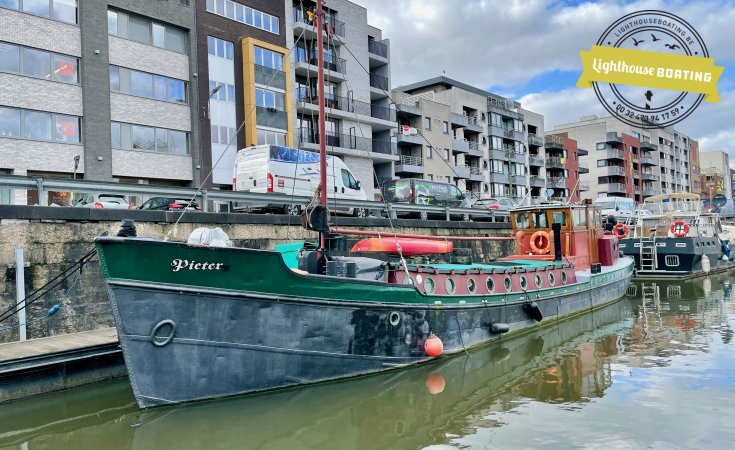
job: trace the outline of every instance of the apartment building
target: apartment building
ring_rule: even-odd
[[[291,107],[293,95],[293,76],[286,46],[287,35],[285,2],[264,0],[207,0],[196,2],[197,14],[196,34],[198,55],[199,101],[203,108],[200,115],[202,148],[197,165],[204,177],[212,171],[211,179],[205,185],[223,189],[231,189],[234,163],[237,150],[252,145],[272,144],[294,146],[293,126],[295,117]]]
[[[392,91],[392,97],[397,105],[399,126],[397,141],[399,158],[394,175],[404,178],[414,177],[453,183],[474,198],[500,196],[520,199],[526,197],[576,199],[584,185],[576,183],[579,171],[578,154],[586,154],[584,150],[578,150],[575,140],[544,136],[544,117],[537,113],[522,109],[519,103],[443,76],[399,87]]]
[[[20,175],[116,181],[134,183],[158,183],[188,185],[195,179],[196,143],[199,139],[197,118],[198,98],[190,93],[196,89],[195,42],[192,30],[195,13],[188,0],[144,2],[133,0],[104,0],[79,2],[75,0],[17,0],[0,3],[0,172]],[[46,203],[49,199],[38,199],[35,192],[15,191],[7,201],[18,204]],[[64,204],[68,201],[62,193],[50,193],[50,202]]]
[[[647,129],[631,126],[611,117],[586,116],[574,123],[559,125],[554,128],[554,134],[564,136],[576,140],[579,146],[590,150],[589,154],[584,156],[580,155],[581,161],[589,164],[589,174],[582,174],[582,182],[590,183],[591,189],[581,196],[587,198],[595,198],[601,196],[625,196],[641,202],[647,197],[661,193],[690,192],[692,188],[692,168],[690,162],[690,155],[696,144],[694,140],[671,127],[660,129]]]
[[[390,141],[396,130],[396,116],[389,99],[390,77],[390,44],[379,29],[367,24],[367,9],[345,0],[330,0],[326,6],[326,22],[320,27],[315,26],[313,18],[316,2],[305,0],[286,3],[287,48],[293,48],[291,56],[294,91],[292,108],[295,112],[294,136],[296,145],[300,148],[317,151],[319,146],[318,111],[317,32],[322,33],[324,50],[325,84],[325,108],[327,119],[325,125],[327,153],[340,157],[350,168],[370,198],[376,194],[381,180],[393,177],[394,165],[398,160],[395,143]]]
[[[730,175],[730,158],[727,152],[720,150],[713,150],[711,151],[704,151],[699,153],[700,167],[700,180],[703,198],[711,199],[715,195],[720,194],[725,195],[727,199],[732,199],[732,179]]]

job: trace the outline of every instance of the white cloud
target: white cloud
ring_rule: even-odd
[[[686,20],[700,33],[717,65],[726,65],[726,71],[735,70],[735,31],[735,1],[729,0],[686,1],[640,0],[630,3],[612,0],[567,6],[556,0],[466,0],[462,1],[432,0],[417,1],[352,0],[367,8],[370,24],[382,29],[385,37],[391,40],[392,84],[397,86],[439,76],[445,70],[447,76],[477,87],[500,86],[511,92],[525,85],[530,79],[555,70],[581,70],[579,52],[589,48],[612,22],[628,12],[646,9],[659,9],[672,12]],[[721,102],[717,104],[703,103],[696,112],[676,127],[700,141],[700,150],[723,149],[729,151],[735,159],[735,87],[726,81],[720,83]],[[525,108],[544,114],[547,130],[556,124],[572,122],[587,114],[608,115],[591,90],[571,87],[557,92],[532,93],[519,99]]]
[[[731,27],[735,20],[735,7],[732,1],[673,1],[645,0],[624,4],[614,1],[588,2],[573,6],[564,6],[553,0],[468,0],[464,1],[428,0],[418,1],[354,0],[367,8],[369,23],[383,30],[384,36],[391,40],[392,85],[397,86],[441,75],[444,70],[448,76],[478,87],[496,86],[519,87],[535,76],[554,70],[581,70],[579,52],[591,46],[612,22],[628,12],[644,9],[660,9],[679,14],[699,31],[717,61],[735,61],[735,49]]]

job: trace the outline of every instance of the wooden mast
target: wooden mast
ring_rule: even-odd
[[[327,204],[327,176],[326,147],[325,110],[324,87],[323,36],[322,36],[324,12],[322,5],[322,0],[316,0],[315,23],[317,38],[318,79],[318,126],[319,140],[320,162],[320,185],[321,189],[320,196],[320,203],[326,210]],[[323,231],[320,235],[320,248],[324,249],[326,245],[325,233]]]

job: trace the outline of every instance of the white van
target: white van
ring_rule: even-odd
[[[605,196],[607,197],[599,197],[594,200],[594,205],[600,208],[603,219],[610,217],[614,217],[614,223],[624,223],[635,224],[636,220],[637,220],[635,212],[635,203],[633,199],[625,197]]]
[[[265,193],[276,193],[288,196],[312,197],[320,181],[320,157],[318,153],[276,145],[261,145],[240,149],[237,154],[233,172],[233,190],[242,192]],[[327,155],[327,172],[328,198],[359,200],[367,200],[366,194],[350,170],[340,158]],[[284,202],[277,204],[250,205],[246,206],[234,205],[233,210],[267,209],[283,211],[288,214],[297,215],[301,213],[301,205],[288,203],[288,198],[284,198]],[[363,208],[352,208],[344,212],[360,217],[367,217],[367,210]]]

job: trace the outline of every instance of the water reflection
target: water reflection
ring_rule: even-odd
[[[730,347],[733,337],[733,291],[728,275],[683,283],[634,283],[629,296],[612,306],[534,333],[470,352],[470,357],[462,356],[407,370],[330,384],[220,401],[142,411],[136,409],[127,383],[119,382],[13,404],[12,409],[0,406],[0,447],[18,448],[25,442],[29,448],[122,448],[145,449],[176,448],[257,448],[268,449],[301,448],[340,449],[524,447],[528,448],[611,447],[709,447],[735,438],[729,426],[716,430],[721,421],[735,410],[726,399],[735,397],[735,377],[730,375],[735,363]]]

